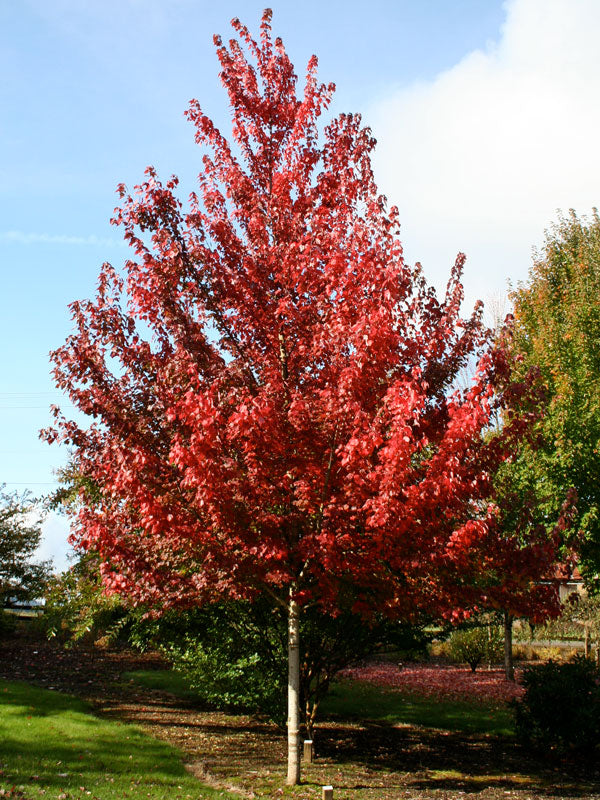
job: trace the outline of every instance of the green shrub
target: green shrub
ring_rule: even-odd
[[[264,713],[281,726],[285,724],[285,699],[287,687],[286,661],[284,657],[286,642],[285,618],[280,612],[264,603],[229,602],[212,604],[201,608],[167,611],[159,618],[131,615],[128,633],[128,641],[138,649],[157,648],[164,654],[202,700],[220,709]]]
[[[495,625],[487,625],[453,631],[449,640],[448,647],[451,659],[458,663],[468,663],[474,673],[478,665],[483,662],[491,664],[500,661],[503,656],[503,636],[500,628]]]
[[[572,661],[559,664],[552,661],[540,666],[536,665],[526,668],[522,677],[525,693],[521,700],[514,702],[516,731],[521,742],[534,748],[553,748],[561,752],[572,750],[581,751],[592,751],[600,742],[600,671],[593,661],[582,656],[576,656]]]

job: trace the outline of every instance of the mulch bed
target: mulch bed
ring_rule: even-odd
[[[325,721],[318,727],[317,760],[304,769],[304,786],[293,794],[298,798],[318,798],[322,784],[334,784],[336,800],[350,798],[444,800],[467,797],[479,800],[543,800],[600,797],[600,772],[597,766],[564,759],[537,760],[512,743],[502,739],[407,726],[392,726],[372,723],[356,724]],[[183,702],[165,692],[144,689],[121,678],[125,671],[166,667],[160,656],[123,650],[81,646],[65,649],[56,643],[37,640],[18,639],[0,644],[0,678],[19,680],[77,695],[91,702],[99,714],[134,722],[155,736],[181,748],[189,769],[204,781],[238,791],[244,797],[280,797],[285,773],[285,734],[261,718],[223,713]],[[395,671],[372,665],[391,680]],[[404,673],[404,688],[410,674]]]

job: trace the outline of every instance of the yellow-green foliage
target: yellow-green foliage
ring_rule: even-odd
[[[600,219],[595,210],[591,220],[580,220],[574,212],[563,218],[547,233],[545,245],[536,257],[527,282],[519,286],[512,296],[515,318],[512,363],[517,377],[532,368],[539,369],[541,378],[547,389],[546,415],[538,422],[537,432],[543,445],[540,449],[523,448],[519,461],[523,487],[536,490],[541,522],[555,523],[568,490],[573,486],[577,492],[577,516],[575,524],[583,539],[582,566],[589,579],[600,570],[600,381]]]
[[[503,638],[498,626],[486,625],[455,631],[451,636],[448,643],[450,657],[458,663],[466,663],[470,665],[472,671],[474,672],[480,663],[494,663],[502,659],[503,649]]]

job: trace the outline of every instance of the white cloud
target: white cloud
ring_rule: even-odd
[[[35,527],[41,527],[42,533],[40,543],[31,560],[37,562],[44,561],[51,561],[52,572],[59,573],[65,570],[69,565],[69,557],[74,552],[68,542],[70,531],[68,519],[52,511],[45,512],[38,506],[24,515],[25,524]]]
[[[600,24],[600,4],[595,0],[512,0],[506,4],[506,19],[500,40],[483,51],[475,51],[431,82],[408,87],[377,103],[367,115],[378,142],[374,168],[381,188],[399,208],[407,260],[421,260],[429,278],[442,287],[457,251],[465,251],[468,257],[465,281],[469,301],[504,290],[508,277],[514,281],[526,278],[533,246],[542,243],[544,230],[556,219],[556,210],[574,208],[583,216],[600,203],[600,148],[596,145],[600,126],[600,49],[596,43]]]
[[[53,234],[19,231],[13,230],[9,231],[0,232],[0,242],[24,244],[28,245],[37,243],[65,245],[88,246],[117,247],[125,247],[126,243],[123,240],[99,237],[95,235],[81,236],[76,236],[60,234]]]
[[[69,566],[68,557],[72,550],[67,541],[69,533],[69,524],[67,519],[54,512],[50,511],[43,520],[42,525],[42,539],[39,547],[36,553],[36,559],[43,560],[52,559],[54,572],[62,572]]]

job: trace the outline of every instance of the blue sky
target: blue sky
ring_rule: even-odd
[[[600,5],[594,0],[397,0],[284,2],[273,3],[275,35],[281,35],[300,77],[312,52],[319,56],[321,78],[338,86],[332,113],[361,111],[379,142],[375,164],[380,186],[400,208],[407,259],[421,260],[430,279],[441,287],[458,250],[467,252],[467,300],[489,299],[505,292],[507,282],[526,278],[531,250],[561,207],[587,213],[599,200],[600,159],[596,143],[600,65],[595,39],[600,23]],[[222,130],[227,131],[228,114],[218,77],[212,34],[230,35],[229,20],[236,15],[256,31],[264,4],[242,0],[218,3],[194,0],[22,0],[0,3],[0,89],[3,113],[0,122],[0,321],[2,340],[0,379],[0,483],[41,496],[52,489],[54,468],[64,463],[65,454],[38,441],[38,430],[49,423],[49,404],[60,400],[49,376],[48,352],[62,343],[71,329],[67,303],[92,295],[100,264],[107,259],[118,266],[128,253],[109,221],[116,202],[115,184],[139,182],[146,164],[154,164],[162,176],[177,173],[188,190],[201,164],[190,126],[182,116],[190,98],[197,97]],[[44,555],[54,555],[58,567],[64,564],[66,522],[54,517],[47,519]]]

